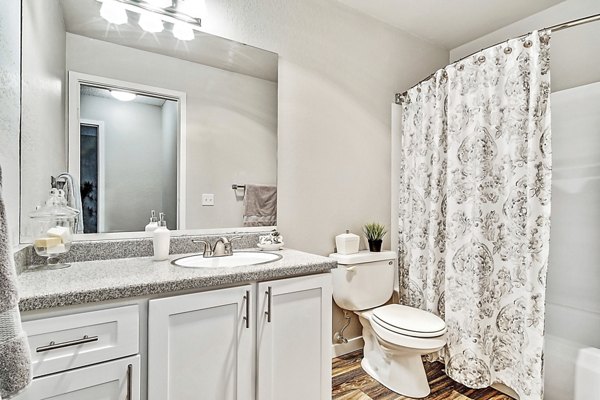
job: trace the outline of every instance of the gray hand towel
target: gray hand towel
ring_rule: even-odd
[[[16,283],[16,275],[10,241],[8,235],[6,212],[2,196],[2,171],[0,166],[0,398],[8,398],[24,389],[30,383],[32,376],[30,354],[27,338],[22,328],[18,304],[19,300]]]
[[[244,203],[243,226],[272,226],[277,224],[277,187],[272,185],[265,185],[245,184]]]

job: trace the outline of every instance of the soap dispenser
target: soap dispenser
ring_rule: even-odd
[[[153,245],[154,255],[153,259],[157,261],[167,260],[169,255],[170,247],[170,239],[171,233],[168,229],[164,213],[160,213],[159,216],[158,226],[153,232]]]
[[[158,228],[158,221],[156,217],[156,213],[155,210],[152,210],[151,213],[150,221],[149,222],[145,227],[145,231],[148,232],[152,232],[156,229]]]

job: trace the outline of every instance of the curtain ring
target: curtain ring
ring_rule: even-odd
[[[507,54],[507,55],[512,53],[512,49],[511,47],[508,47],[504,48],[504,53]]]
[[[526,48],[530,48],[533,44],[531,40],[526,40],[523,44],[524,47]]]
[[[484,63],[486,61],[486,57],[482,55],[478,57],[477,61],[480,63]]]
[[[464,69],[464,64],[460,64],[457,66],[457,70],[459,71],[463,71]]]

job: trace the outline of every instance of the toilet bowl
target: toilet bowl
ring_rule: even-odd
[[[423,398],[429,394],[430,390],[421,356],[438,351],[446,345],[446,326],[442,319],[429,312],[398,304],[383,305],[392,297],[396,264],[396,252],[371,253],[366,251],[351,255],[342,255],[335,253],[329,256],[338,262],[338,268],[332,271],[334,300],[341,308],[352,311],[358,316],[363,329],[364,355],[361,366],[369,375],[391,390],[402,395],[415,398]]]

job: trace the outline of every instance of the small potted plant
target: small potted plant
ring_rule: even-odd
[[[387,232],[384,225],[377,223],[368,223],[363,226],[363,231],[367,238],[369,245],[369,250],[372,252],[380,252],[382,245],[382,240]]]

